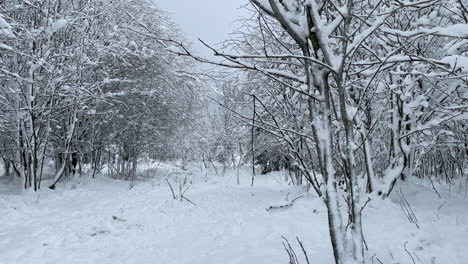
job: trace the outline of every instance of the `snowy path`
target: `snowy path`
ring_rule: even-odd
[[[39,194],[31,193],[16,195],[0,195],[0,264],[79,263],[190,264],[247,263],[263,264],[288,263],[282,244],[282,235],[293,241],[297,235],[304,243],[315,263],[332,263],[331,252],[328,237],[326,211],[319,199],[312,196],[297,200],[292,208],[270,212],[264,210],[269,206],[277,203],[290,191],[298,191],[286,186],[259,183],[258,187],[237,186],[225,183],[193,184],[187,195],[197,206],[172,200],[167,185],[153,186],[149,183],[143,183],[129,191],[127,183],[102,179],[97,182],[79,186],[75,190],[43,191]],[[409,250],[418,263],[463,263],[467,256],[463,249],[468,241],[467,212],[458,212],[464,207],[463,203],[447,204],[447,214],[440,210],[437,222],[431,207],[425,211],[421,208],[416,208],[422,229],[418,229],[404,218],[398,205],[388,200],[369,205],[365,221],[365,235],[373,252],[377,252],[380,260],[404,263],[412,263],[402,246],[407,241]],[[420,196],[409,197],[417,203]],[[454,211],[460,214],[456,220],[453,216]],[[114,220],[112,216],[116,216],[126,221]],[[445,226],[452,221],[453,225]]]
[[[166,186],[152,187],[148,184],[142,184],[129,191],[126,183],[109,182],[109,184],[91,184],[77,189],[54,193],[48,191],[42,192],[36,205],[37,194],[28,194],[8,201],[0,196],[1,223],[0,236],[0,263],[184,263],[283,263],[287,260],[281,246],[281,236],[291,234],[299,236],[310,227],[293,223],[287,212],[268,213],[265,209],[282,197],[285,193],[265,188],[244,188],[230,187],[219,183],[206,186],[193,186],[188,195],[198,206],[171,200]],[[310,220],[309,225],[325,225],[323,217]],[[122,217],[125,221],[114,220],[112,216]],[[320,235],[323,239],[327,237],[326,232]]]

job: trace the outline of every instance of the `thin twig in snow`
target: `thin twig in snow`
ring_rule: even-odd
[[[406,246],[408,242],[407,240],[404,244],[404,248],[407,253],[410,257],[413,263],[413,264],[417,264],[416,263],[413,257],[409,251],[407,250]]]
[[[441,200],[442,197],[441,196],[435,187],[433,182],[430,176],[428,177],[431,183],[432,187],[432,188]]]

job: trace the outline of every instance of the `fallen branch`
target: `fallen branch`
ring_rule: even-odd
[[[302,195],[300,196],[295,198],[289,203],[282,205],[278,205],[274,206],[276,205],[269,206],[266,210],[266,211],[271,212],[269,211],[280,209],[284,209],[289,208],[293,206],[294,202],[300,198],[304,197],[304,195]]]

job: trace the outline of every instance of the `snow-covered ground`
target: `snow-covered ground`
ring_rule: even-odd
[[[249,186],[249,169],[241,170],[241,185],[236,185],[235,172],[229,172],[223,177],[217,177],[210,173],[193,168],[188,178],[186,197],[195,204],[174,200],[166,182],[162,178],[185,175],[168,173],[139,183],[130,190],[128,182],[112,180],[104,176],[60,185],[56,191],[46,190],[19,193],[0,191],[0,264],[74,263],[197,264],[250,264],[288,264],[288,258],[283,246],[283,237],[289,240],[300,258],[300,249],[296,240],[296,236],[303,242],[311,263],[327,264],[333,262],[328,232],[326,210],[321,200],[313,194],[306,195],[296,201],[292,207],[267,211],[268,207],[284,204],[286,196],[289,200],[304,194],[304,189],[286,185],[282,173],[257,176],[254,188]],[[364,211],[364,235],[370,250],[366,253],[368,263],[419,263],[468,264],[468,199],[454,187],[450,196],[447,188],[435,185],[442,199],[432,190],[428,182],[412,182],[397,187],[391,199],[383,201],[373,200]],[[416,216],[419,228],[407,219],[400,205],[400,189],[408,201]],[[161,170],[150,170],[157,175]]]

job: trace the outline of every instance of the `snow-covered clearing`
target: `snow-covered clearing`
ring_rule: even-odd
[[[128,182],[117,181],[100,176],[96,179],[61,185],[54,191],[44,189],[39,192],[0,193],[0,264],[77,263],[124,263],[205,264],[238,263],[272,264],[289,263],[282,244],[282,235],[289,240],[300,257],[300,248],[295,240],[296,236],[300,238],[306,249],[311,263],[327,264],[333,261],[327,226],[327,216],[325,207],[319,198],[311,194],[297,200],[291,208],[266,211],[269,206],[282,204],[287,195],[289,200],[304,194],[301,188],[289,186],[281,180],[284,176],[279,173],[257,176],[254,188],[247,186],[249,176],[247,169],[242,172],[241,185],[235,185],[235,172],[229,172],[224,178],[207,176],[194,169],[186,196],[197,205],[174,200],[166,183],[161,180],[149,180],[138,184],[130,190]],[[399,185],[389,201],[372,201],[366,208],[364,214],[364,234],[370,250],[366,255],[368,263],[421,263],[462,264],[468,261],[468,206],[465,194],[452,190],[451,198],[446,188],[438,187],[443,199],[439,199],[428,183],[405,183],[401,188],[417,217],[419,229],[405,217],[399,204]]]

